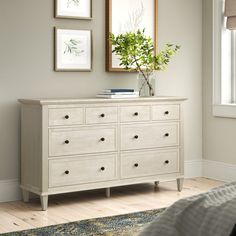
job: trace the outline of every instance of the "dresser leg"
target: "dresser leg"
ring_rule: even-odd
[[[29,202],[29,191],[23,189],[22,192],[23,201],[25,202]]]
[[[41,206],[43,211],[46,211],[48,207],[48,196],[40,196]]]
[[[110,188],[106,188],[106,197],[109,198],[110,198]]]
[[[181,192],[183,188],[183,186],[184,178],[178,178],[177,181],[177,188],[179,192]]]
[[[155,188],[158,188],[159,184],[159,181],[156,181],[154,182]]]

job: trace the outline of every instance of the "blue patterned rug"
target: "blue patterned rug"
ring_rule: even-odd
[[[82,236],[127,236],[131,236],[138,235],[139,232],[150,223],[156,219],[165,209],[156,209],[158,210],[153,210],[128,214],[109,217],[99,218],[63,224],[23,231],[16,232],[4,234],[0,234],[3,236],[62,236],[60,235],[67,236],[71,235]]]

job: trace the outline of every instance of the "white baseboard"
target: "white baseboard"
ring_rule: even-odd
[[[21,199],[21,195],[19,185],[19,180],[17,179],[9,179],[11,180],[6,180],[0,181],[0,202],[3,202],[16,201]]]
[[[188,178],[202,177],[202,160],[187,160],[186,162],[185,160],[185,164],[184,168],[185,172],[185,177]]]
[[[219,162],[208,160],[203,160],[203,168],[202,174],[203,172],[203,177],[209,178],[226,182],[229,182],[236,181],[236,165]]]
[[[228,182],[236,181],[236,165],[228,164],[226,163],[207,160],[189,160],[185,161],[185,177],[187,178],[204,177],[221,181]],[[0,181],[0,202],[3,202],[16,201],[21,199],[21,194],[19,186],[19,180],[17,179],[11,179],[13,180],[8,180]]]

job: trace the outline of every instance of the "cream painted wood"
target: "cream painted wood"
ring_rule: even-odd
[[[111,180],[116,178],[116,155],[112,154],[114,155],[94,156],[91,158],[86,158],[86,159],[79,157],[69,158],[55,159],[49,160],[49,187],[56,187],[60,186],[73,185],[85,183],[104,181]]]
[[[179,192],[181,192],[183,188],[183,186],[184,178],[178,178],[177,181],[177,188]]]
[[[180,106],[178,105],[156,105],[152,107],[152,116],[153,120],[179,120],[180,118]]]
[[[145,121],[149,121],[151,118],[151,111],[150,106],[123,106],[120,108],[120,112],[121,122],[130,122]]]
[[[49,109],[49,126],[54,126],[71,125],[79,125],[83,124],[83,119],[84,113],[83,108],[79,108],[75,107],[76,108],[66,108],[52,109],[54,108]]]
[[[131,178],[143,176],[147,176],[158,175],[168,173],[175,173],[179,172],[179,150],[177,149],[172,149],[174,150],[162,151],[157,150],[151,151],[143,151],[128,153],[122,153],[121,156],[121,178]]]
[[[26,199],[30,191],[41,197],[42,210],[47,210],[48,195],[103,188],[108,190],[112,187],[158,181],[163,182],[184,177],[183,134],[183,112],[182,103],[186,98],[170,97],[155,97],[151,98],[123,99],[62,99],[58,100],[48,99],[19,100],[22,104],[21,133],[21,187]],[[135,170],[130,166],[135,160],[142,164],[142,168]],[[167,108],[171,113],[163,117],[163,113]],[[168,165],[162,165],[165,159],[169,160]],[[175,107],[179,107],[179,113],[175,111]],[[97,171],[103,167],[105,172]],[[69,169],[69,176],[64,174]],[[139,137],[134,139],[135,134]],[[100,116],[105,113],[104,117]],[[138,115],[134,115],[137,111]]]
[[[121,150],[129,150],[145,148],[145,149],[150,148],[164,147],[171,146],[178,146],[179,144],[179,123],[156,123],[154,124],[149,124],[131,125],[127,125],[121,126]]]
[[[109,123],[113,123],[117,122],[118,118],[118,116],[117,107],[89,107],[91,108],[86,108],[86,124],[98,124]]]
[[[88,153],[94,153],[101,152],[114,151],[117,149],[116,140],[116,127],[109,127],[91,128],[85,127],[87,128],[63,129],[50,129],[49,134],[49,156],[72,155]]]

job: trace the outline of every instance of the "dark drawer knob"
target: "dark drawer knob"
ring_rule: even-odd
[[[135,134],[134,139],[138,139],[139,137],[140,136],[136,135]]]
[[[169,160],[167,160],[166,159],[165,164],[169,164]]]
[[[66,176],[67,175],[70,173],[67,169],[65,172]]]
[[[167,133],[163,136],[168,137],[169,137],[169,133]]]
[[[137,163],[135,163],[134,166],[137,167],[140,165]]]
[[[105,116],[105,114],[101,114],[100,117],[104,118]]]
[[[65,119],[69,119],[70,118],[68,114],[67,116],[66,114]]]
[[[105,171],[105,167],[101,167],[101,171]]]
[[[135,111],[134,116],[138,116],[139,114],[140,113],[136,112]]]
[[[164,115],[165,113],[165,115],[169,115],[169,111],[165,111]]]
[[[103,143],[105,140],[105,138],[103,137],[100,139]]]
[[[65,140],[65,144],[69,144],[70,143],[69,140]]]

